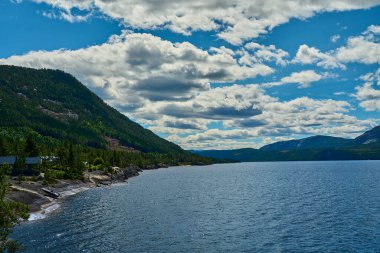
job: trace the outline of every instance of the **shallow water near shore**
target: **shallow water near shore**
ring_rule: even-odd
[[[148,171],[144,171],[140,176],[129,179],[127,184],[119,184],[108,187],[92,189],[67,198],[62,204],[61,209],[46,219],[23,224],[15,229],[12,237],[19,240],[26,248],[25,252],[380,252],[380,161],[335,161],[333,162],[282,162],[227,164],[207,166],[178,167]]]

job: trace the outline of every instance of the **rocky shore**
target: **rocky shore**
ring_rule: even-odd
[[[133,165],[125,168],[112,167],[112,173],[107,173],[103,171],[99,171],[85,172],[83,180],[58,180],[54,185],[43,185],[43,180],[31,181],[27,180],[20,183],[15,179],[10,179],[10,189],[7,197],[12,200],[24,203],[28,205],[31,213],[29,220],[43,219],[50,213],[56,210],[60,207],[60,203],[65,197],[73,195],[95,187],[99,187],[109,185],[116,183],[125,182],[132,177],[138,176],[142,169]],[[59,194],[59,198],[53,198],[42,189],[46,189],[46,188],[55,193]],[[157,168],[168,167],[165,165],[160,165],[158,166],[148,166],[143,170],[159,169]]]

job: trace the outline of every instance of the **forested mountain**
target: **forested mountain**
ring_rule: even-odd
[[[297,161],[320,160],[371,160],[380,159],[380,125],[353,139],[349,139],[327,136],[314,136],[297,140],[282,141],[267,145],[259,149],[248,148],[244,149],[226,150],[212,150],[192,151],[195,153],[204,156],[215,158],[231,159],[237,161]]]
[[[264,146],[259,149],[263,150],[270,151],[291,150],[296,149],[319,148],[341,147],[351,143],[352,141],[351,139],[347,139],[335,137],[327,136],[313,136],[298,140],[294,140],[284,141],[278,142]]]
[[[72,76],[59,70],[35,69],[2,65],[0,71],[0,133],[8,135],[22,135],[35,134],[45,137],[44,141],[52,143],[63,140],[80,145],[104,149],[108,146],[116,143],[123,149],[137,150],[143,152],[176,153],[185,153],[180,147],[159,137],[149,130],[145,129],[105,103],[76,79]]]
[[[359,144],[370,144],[372,143],[377,144],[375,143],[380,143],[380,126],[378,126],[374,128],[355,138],[355,142]]]

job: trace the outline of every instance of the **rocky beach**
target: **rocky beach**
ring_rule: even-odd
[[[142,169],[134,165],[124,168],[112,167],[112,173],[107,173],[103,171],[85,172],[83,180],[68,180],[64,179],[58,180],[54,184],[48,185],[44,185],[42,180],[27,180],[19,182],[16,178],[10,179],[10,189],[8,195],[9,199],[23,203],[29,206],[30,210],[30,214],[29,221],[34,220],[42,219],[60,207],[60,204],[66,197],[71,196],[95,187],[109,186],[110,184],[125,182],[130,178],[139,175],[139,173]],[[59,197],[55,198],[46,193],[43,189],[47,189],[59,195]],[[157,169],[162,167],[166,167],[164,164],[159,166],[149,166],[143,169]]]

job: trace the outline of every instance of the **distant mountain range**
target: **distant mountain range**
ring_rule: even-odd
[[[232,160],[245,162],[252,161],[297,161],[320,160],[373,160],[380,159],[380,125],[353,139],[348,139],[329,136],[314,136],[302,139],[285,141],[278,142],[264,146],[259,149],[248,148],[231,150],[213,150],[191,151],[197,154],[204,156],[215,158],[232,159]]]

